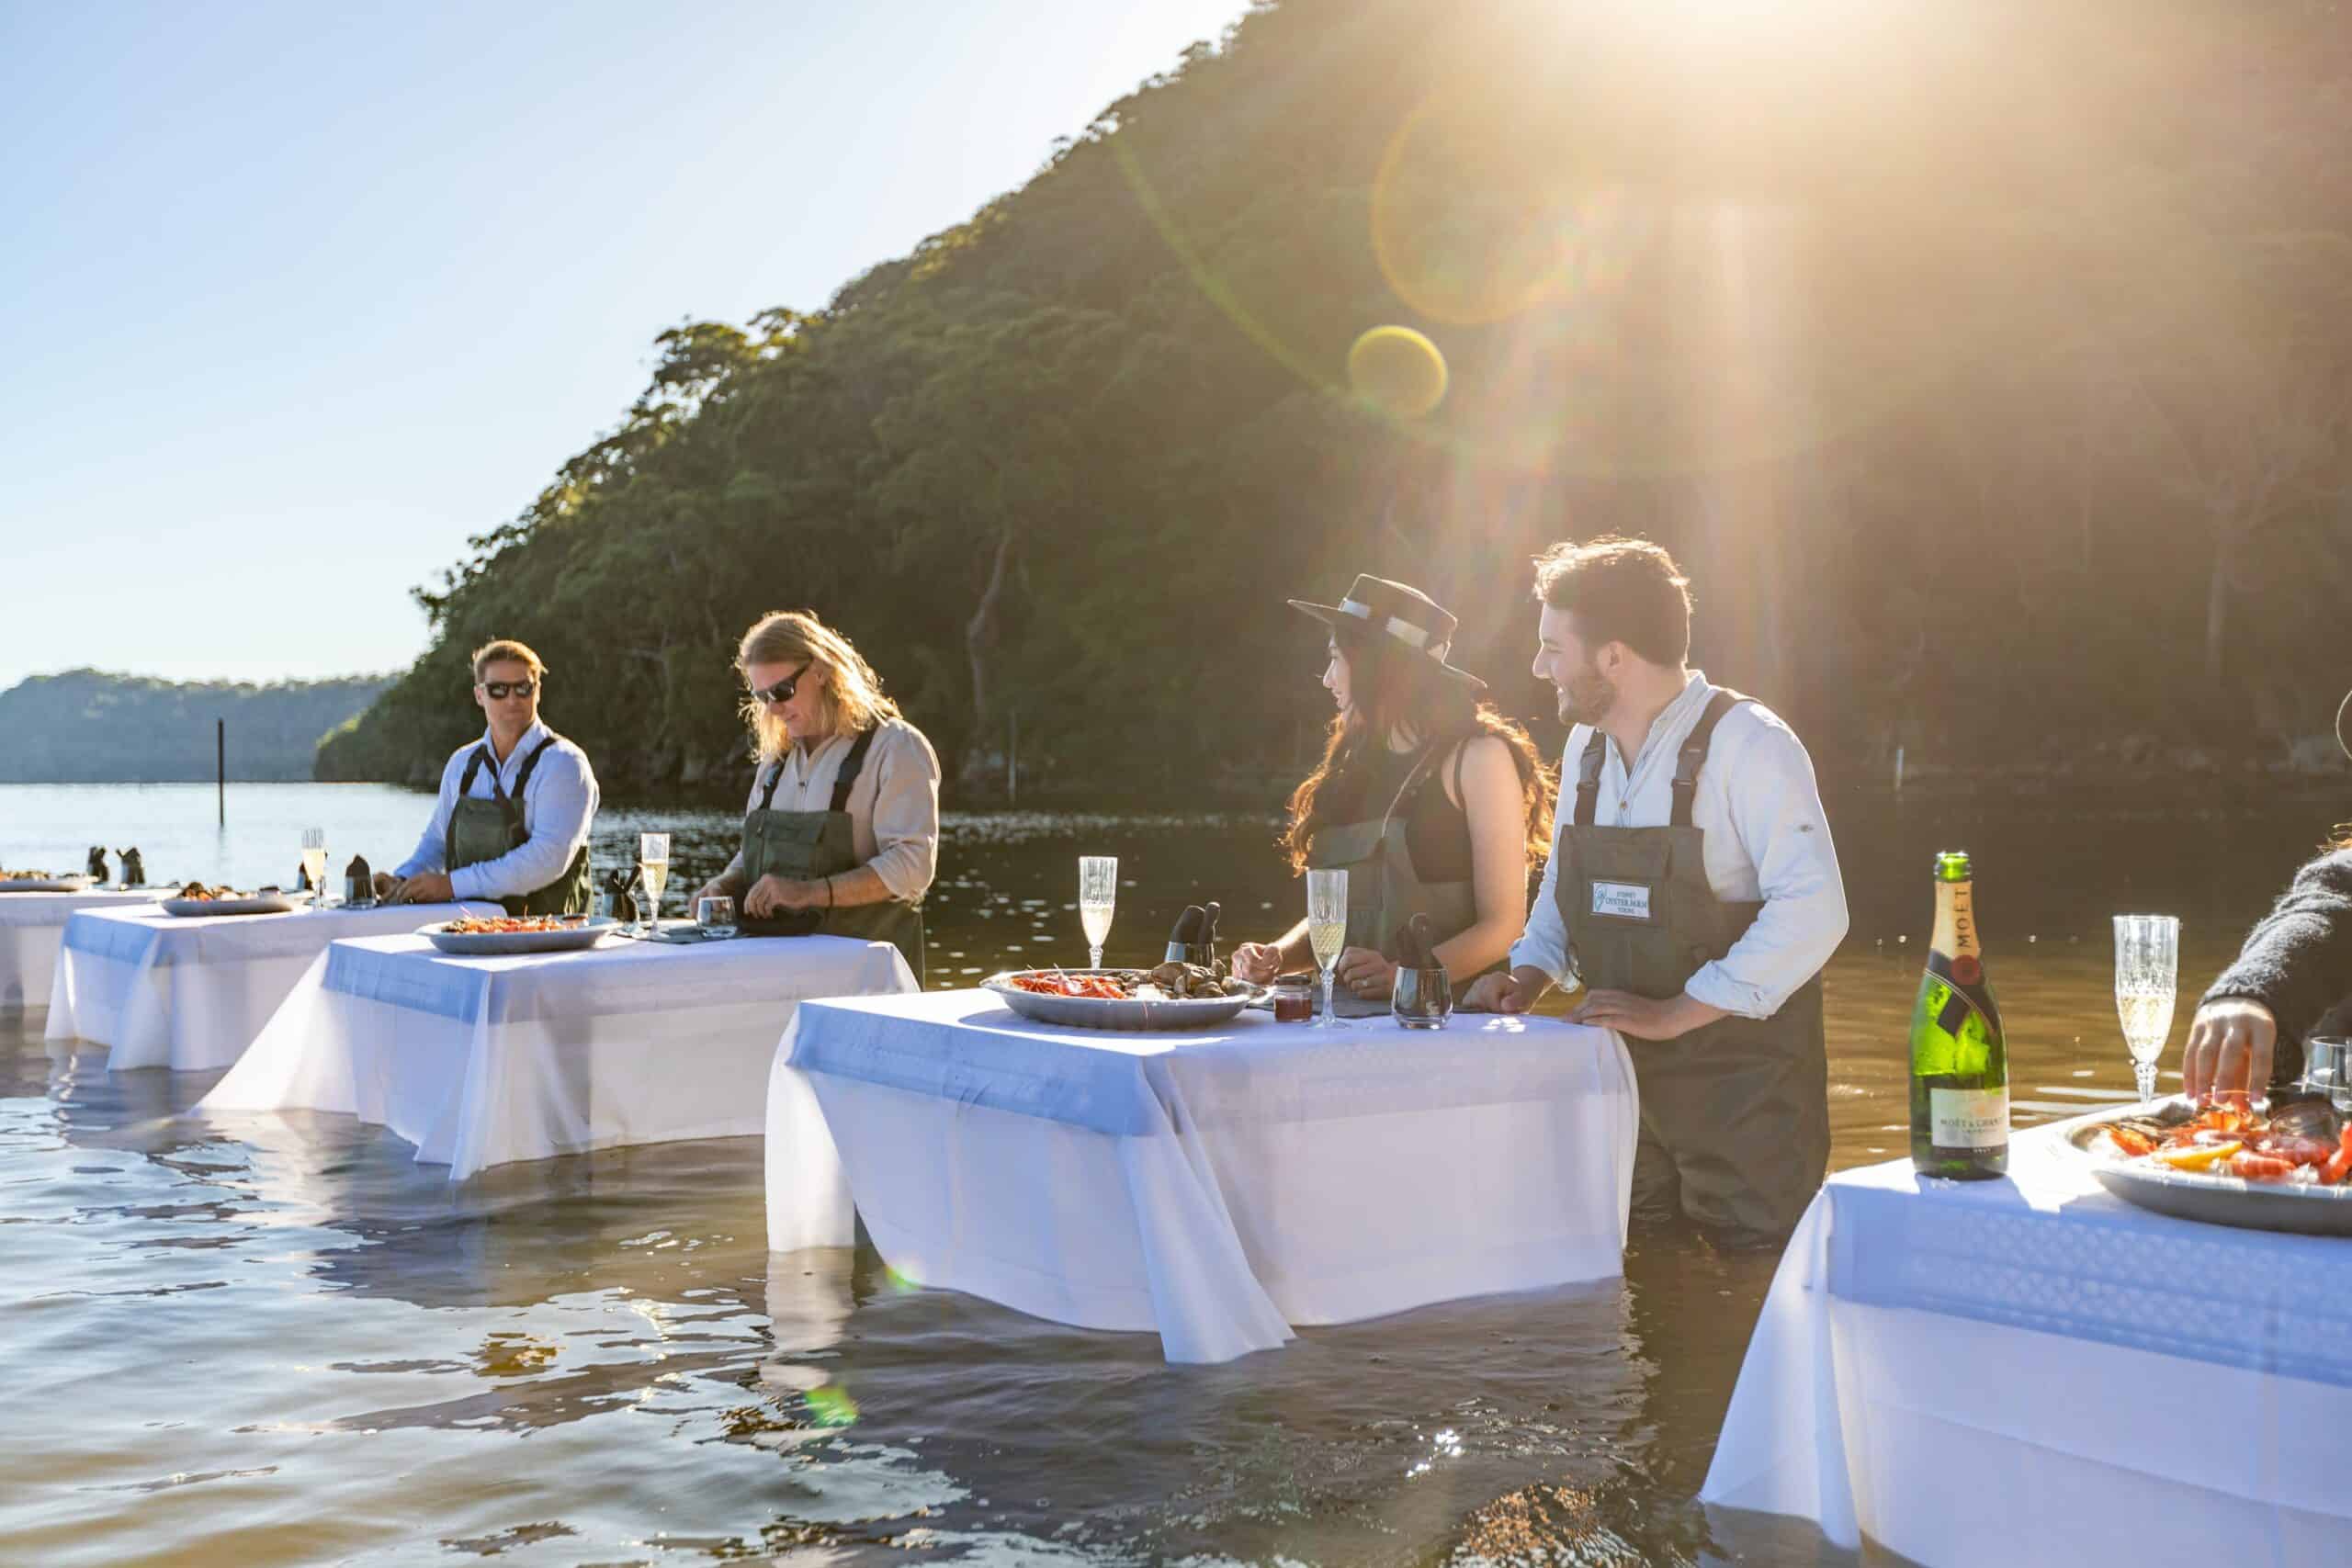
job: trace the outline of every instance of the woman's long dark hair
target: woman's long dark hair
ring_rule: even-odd
[[[1500,715],[1471,688],[1437,672],[1428,658],[1386,637],[1342,624],[1332,627],[1332,642],[1349,665],[1351,708],[1332,720],[1321,761],[1290,796],[1288,822],[1278,842],[1295,875],[1304,872],[1315,833],[1326,821],[1318,807],[1337,784],[1341,801],[1354,795],[1356,781],[1387,751],[1390,733],[1400,725],[1442,758],[1456,745],[1490,734],[1509,747],[1520,779],[1528,820],[1526,852],[1529,866],[1540,864],[1550,849],[1556,784],[1524,728]]]

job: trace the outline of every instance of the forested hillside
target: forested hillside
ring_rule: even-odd
[[[1896,745],[1928,765],[2157,758],[2188,746],[2262,760],[2325,728],[2348,672],[2335,619],[2351,595],[2352,29],[2332,5],[2211,0],[1832,0],[1804,7],[1579,4],[1572,0],[1281,0],[1075,129],[1030,182],[825,302],[664,331],[646,393],[422,598],[435,646],[321,758],[322,777],[425,778],[481,719],[466,696],[465,651],[492,634],[528,638],[554,667],[545,710],[619,787],[725,776],[741,759],[730,647],[762,611],[809,606],[853,636],[973,794],[995,778],[1017,715],[1023,779],[1148,785],[1293,765],[1325,717],[1318,636],[1282,599],[1335,594],[1361,570],[1419,582],[1465,617],[1456,661],[1490,676],[1506,708],[1536,715],[1526,557],[1550,539],[1642,531],[1676,547],[1698,582],[1701,664],[1792,716],[1827,770],[1881,770]]]

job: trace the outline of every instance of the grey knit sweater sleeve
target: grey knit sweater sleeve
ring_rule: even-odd
[[[2328,1011],[2352,992],[2352,848],[2325,852],[2302,867],[2273,908],[2248,934],[2239,956],[2206,991],[2203,1001],[2244,998],[2262,1002],[2278,1021],[2278,1044],[2274,1081],[2293,1079],[2301,1070],[2300,1042]]]

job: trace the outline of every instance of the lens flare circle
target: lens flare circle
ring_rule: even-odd
[[[1388,324],[1371,328],[1357,337],[1349,351],[1346,362],[1348,384],[1357,397],[1396,419],[1409,420],[1427,416],[1443,400],[1449,383],[1449,371],[1443,355],[1425,334],[1407,326]]]
[[[1572,191],[1525,135],[1514,135],[1493,107],[1458,89],[1427,99],[1407,118],[1384,152],[1370,198],[1371,237],[1379,269],[1398,297],[1426,317],[1454,325],[1487,324],[1523,313],[1565,290],[1577,270],[1580,218]]]

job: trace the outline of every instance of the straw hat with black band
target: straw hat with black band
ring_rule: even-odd
[[[1340,604],[1328,605],[1293,599],[1286,602],[1293,607],[1334,627],[1348,626],[1391,638],[1427,660],[1440,674],[1476,690],[1485,690],[1486,682],[1445,662],[1459,626],[1458,618],[1419,591],[1403,583],[1360,574]]]

